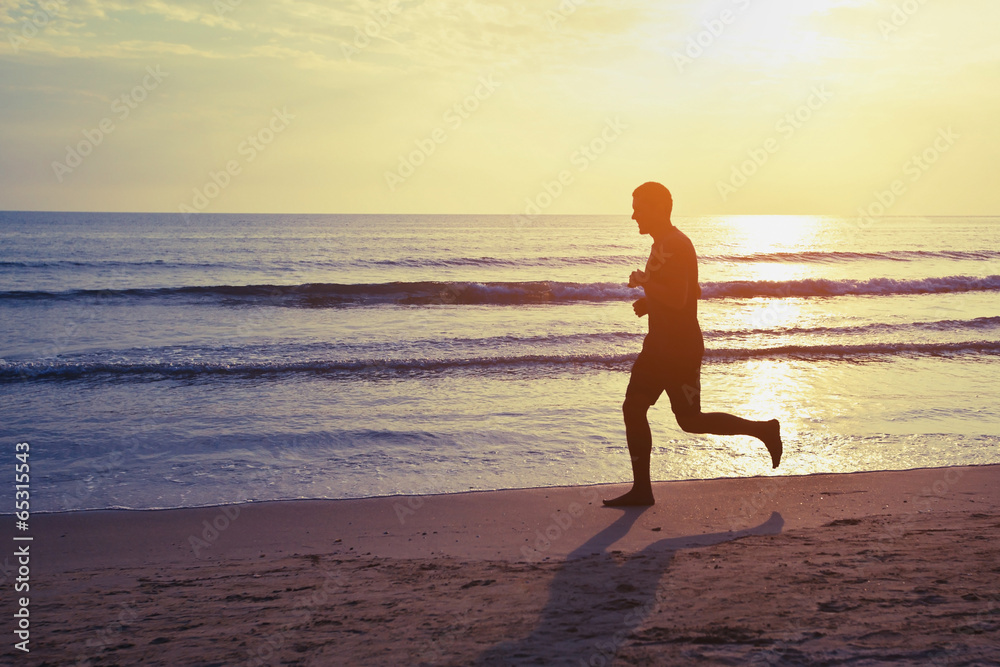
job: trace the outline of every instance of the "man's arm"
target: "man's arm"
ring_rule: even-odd
[[[688,286],[687,279],[683,276],[678,276],[665,284],[659,283],[649,280],[642,284],[646,298],[662,306],[674,309],[680,309],[686,305],[688,293]]]

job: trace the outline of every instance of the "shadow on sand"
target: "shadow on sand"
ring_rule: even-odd
[[[523,639],[503,642],[483,653],[477,660],[477,665],[610,665],[633,630],[655,611],[661,599],[657,594],[661,578],[667,571],[672,557],[677,551],[710,546],[753,535],[780,534],[785,521],[777,511],[764,523],[746,530],[667,538],[651,544],[640,552],[629,555],[608,550],[612,545],[625,536],[646,508],[624,509],[621,517],[568,555],[552,581],[549,599],[533,632]]]

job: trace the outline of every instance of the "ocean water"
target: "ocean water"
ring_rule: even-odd
[[[336,498],[631,481],[620,404],[647,324],[631,312],[628,274],[644,265],[650,242],[627,216],[578,216],[205,215],[0,212],[0,439],[13,467],[14,443],[30,442],[33,511],[178,507],[291,498]],[[865,225],[852,218],[797,216],[676,218],[699,252],[703,296],[699,308],[707,349],[702,375],[702,408],[782,421],[786,454],[775,472],[762,445],[749,437],[692,436],[676,428],[665,396],[651,411],[654,479],[678,479],[855,471],[1000,462],[1000,218],[882,218]],[[13,485],[0,486],[2,507],[13,507]]]

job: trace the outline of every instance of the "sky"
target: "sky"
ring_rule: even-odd
[[[631,191],[643,181],[660,181],[674,192],[675,214],[1000,215],[1000,41],[1000,4],[993,0],[743,0],[681,1],[541,0],[536,2],[423,0],[322,3],[274,0],[0,1],[0,210],[171,211],[223,213],[385,213],[630,214]]]

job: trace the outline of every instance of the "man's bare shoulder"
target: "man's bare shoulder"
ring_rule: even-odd
[[[687,256],[696,256],[696,252],[692,242],[681,230],[674,226],[661,240],[658,249],[654,243],[654,253],[659,251],[665,258],[675,258]]]

